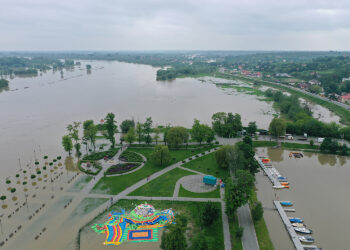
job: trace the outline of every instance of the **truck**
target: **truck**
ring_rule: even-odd
[[[325,138],[318,138],[317,141],[318,143],[322,143],[323,142]]]
[[[214,186],[214,184],[215,186],[217,182],[217,178],[216,177],[207,175],[208,176],[204,176],[203,179],[203,183]]]

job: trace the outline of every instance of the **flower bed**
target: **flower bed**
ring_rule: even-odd
[[[115,156],[119,150],[119,148],[115,148],[106,151],[93,153],[89,155],[84,156],[83,160],[89,160],[94,161],[103,159],[105,157],[111,158]]]
[[[107,175],[118,174],[125,173],[137,168],[138,167],[142,164],[140,163],[121,163],[123,164],[119,164],[112,166],[106,170],[105,174]]]
[[[97,175],[102,169],[102,166],[95,161],[86,160],[82,160],[78,162],[79,170],[87,174],[93,175]],[[90,167],[87,166],[87,163],[90,163]]]
[[[142,162],[143,160],[143,158],[138,154],[132,151],[129,151],[128,150],[124,151],[120,156],[119,159],[123,161],[130,162]]]

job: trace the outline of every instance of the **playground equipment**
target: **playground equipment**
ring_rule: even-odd
[[[104,245],[118,245],[124,242],[154,242],[158,241],[158,229],[166,226],[169,224],[174,223],[174,214],[171,208],[161,211],[156,211],[152,205],[146,203],[139,205],[127,215],[123,209],[120,213],[111,212],[108,216],[108,220],[103,224],[95,224],[92,228],[94,231],[100,234],[105,233],[106,236]]]
[[[216,185],[217,181],[217,179],[213,176],[204,176],[203,179],[203,183],[210,185],[214,185],[212,186]]]

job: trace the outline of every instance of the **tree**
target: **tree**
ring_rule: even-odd
[[[200,121],[196,119],[194,119],[194,123],[190,132],[191,136],[193,139],[201,144],[205,139],[206,135],[206,130],[204,126],[205,125],[200,124]]]
[[[250,136],[246,136],[243,138],[243,142],[248,145],[252,147],[253,145],[252,138]]]
[[[215,240],[213,237],[209,237],[202,231],[200,231],[194,238],[192,242],[191,250],[212,250],[216,249]]]
[[[80,154],[80,144],[77,142],[80,140],[79,135],[79,128],[81,124],[81,122],[73,122],[73,124],[69,124],[67,127],[68,133],[69,131],[69,136],[75,141],[74,146],[75,150],[76,148],[76,153],[79,158]]]
[[[160,137],[159,135],[161,132],[160,128],[156,127],[158,128],[154,128],[154,134],[153,138],[156,144],[157,144]]]
[[[164,231],[161,239],[161,243],[160,248],[164,250],[183,250],[187,249],[187,244],[185,234],[186,228],[187,230],[187,224],[185,225],[182,224],[177,222],[176,224],[172,224],[168,226],[168,228]]]
[[[62,144],[64,148],[65,151],[69,153],[70,156],[71,154],[71,152],[73,148],[73,145],[71,137],[68,135],[66,135],[62,137]]]
[[[256,122],[249,122],[247,129],[247,133],[251,135],[255,134],[257,130],[257,127]]]
[[[137,134],[139,144],[140,144],[143,138],[143,127],[142,123],[138,122],[137,121],[136,128],[136,136]]]
[[[167,141],[170,146],[177,148],[180,144],[188,142],[189,134],[186,128],[182,127],[178,126],[180,127],[174,127],[170,128],[167,134]]]
[[[340,154],[346,156],[348,151],[348,148],[346,144],[343,144],[340,149]]]
[[[150,157],[151,159],[156,165],[163,166],[167,165],[170,161],[171,157],[167,146],[161,145],[156,145],[156,146],[153,152],[151,153]]]
[[[136,140],[135,130],[132,126],[128,131],[125,137],[125,140],[131,144]]]
[[[135,124],[134,120],[125,120],[121,123],[120,128],[122,133],[126,134],[128,132],[130,128],[135,128]]]
[[[95,145],[97,130],[98,132],[97,127],[92,120],[87,120],[83,122],[84,135],[85,139],[90,141],[90,142],[93,147],[95,152],[96,147]]]
[[[285,120],[278,118],[273,118],[269,126],[269,133],[274,136],[278,139],[278,137],[284,135],[286,130],[286,124]]]
[[[258,202],[253,205],[252,214],[252,216],[254,221],[259,221],[262,217],[264,212],[261,202]]]
[[[87,70],[91,70],[91,65],[89,64],[87,64],[86,67]]]
[[[150,144],[152,141],[151,133],[152,131],[152,118],[150,117],[148,117],[143,125],[143,133],[145,138],[145,142],[148,144]]]
[[[233,150],[234,150],[234,146],[232,145],[226,145],[219,148],[215,153],[215,158],[217,163],[219,167],[224,168],[228,168],[229,164],[228,165],[227,153],[228,151]]]
[[[106,120],[105,124],[106,132],[106,138],[110,141],[112,145],[111,146],[113,149],[115,146],[115,134],[117,131],[117,127],[115,119],[114,121],[115,115],[112,113],[108,113],[105,119]]]
[[[310,142],[309,143],[312,148],[314,145],[314,140],[310,140]]]
[[[170,128],[170,124],[167,124],[165,128],[164,127],[163,140],[165,144],[166,146],[168,142],[168,133],[171,127]]]
[[[219,216],[219,209],[215,204],[211,202],[207,202],[201,210],[200,213],[200,218],[201,226],[204,227],[210,226]]]
[[[78,158],[81,156],[80,147],[81,149],[81,144],[80,143],[76,143],[75,142],[74,147],[76,151],[76,154]]]
[[[212,118],[213,122],[212,123],[213,130],[220,136],[224,136],[224,129],[226,117],[226,113],[224,112],[218,112],[214,114],[213,113]]]
[[[309,89],[311,93],[313,93],[318,94],[322,92],[322,88],[320,86],[313,84],[315,85],[311,85]]]
[[[234,181],[230,181],[226,182],[227,185],[225,189],[226,212],[229,216],[233,216],[238,208],[243,205],[247,203],[251,195],[254,184],[254,178],[249,171],[245,170],[238,170],[236,175],[236,179]]]

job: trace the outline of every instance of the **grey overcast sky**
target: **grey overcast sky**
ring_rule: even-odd
[[[7,50],[350,50],[350,0],[1,0],[0,15],[0,51]]]

